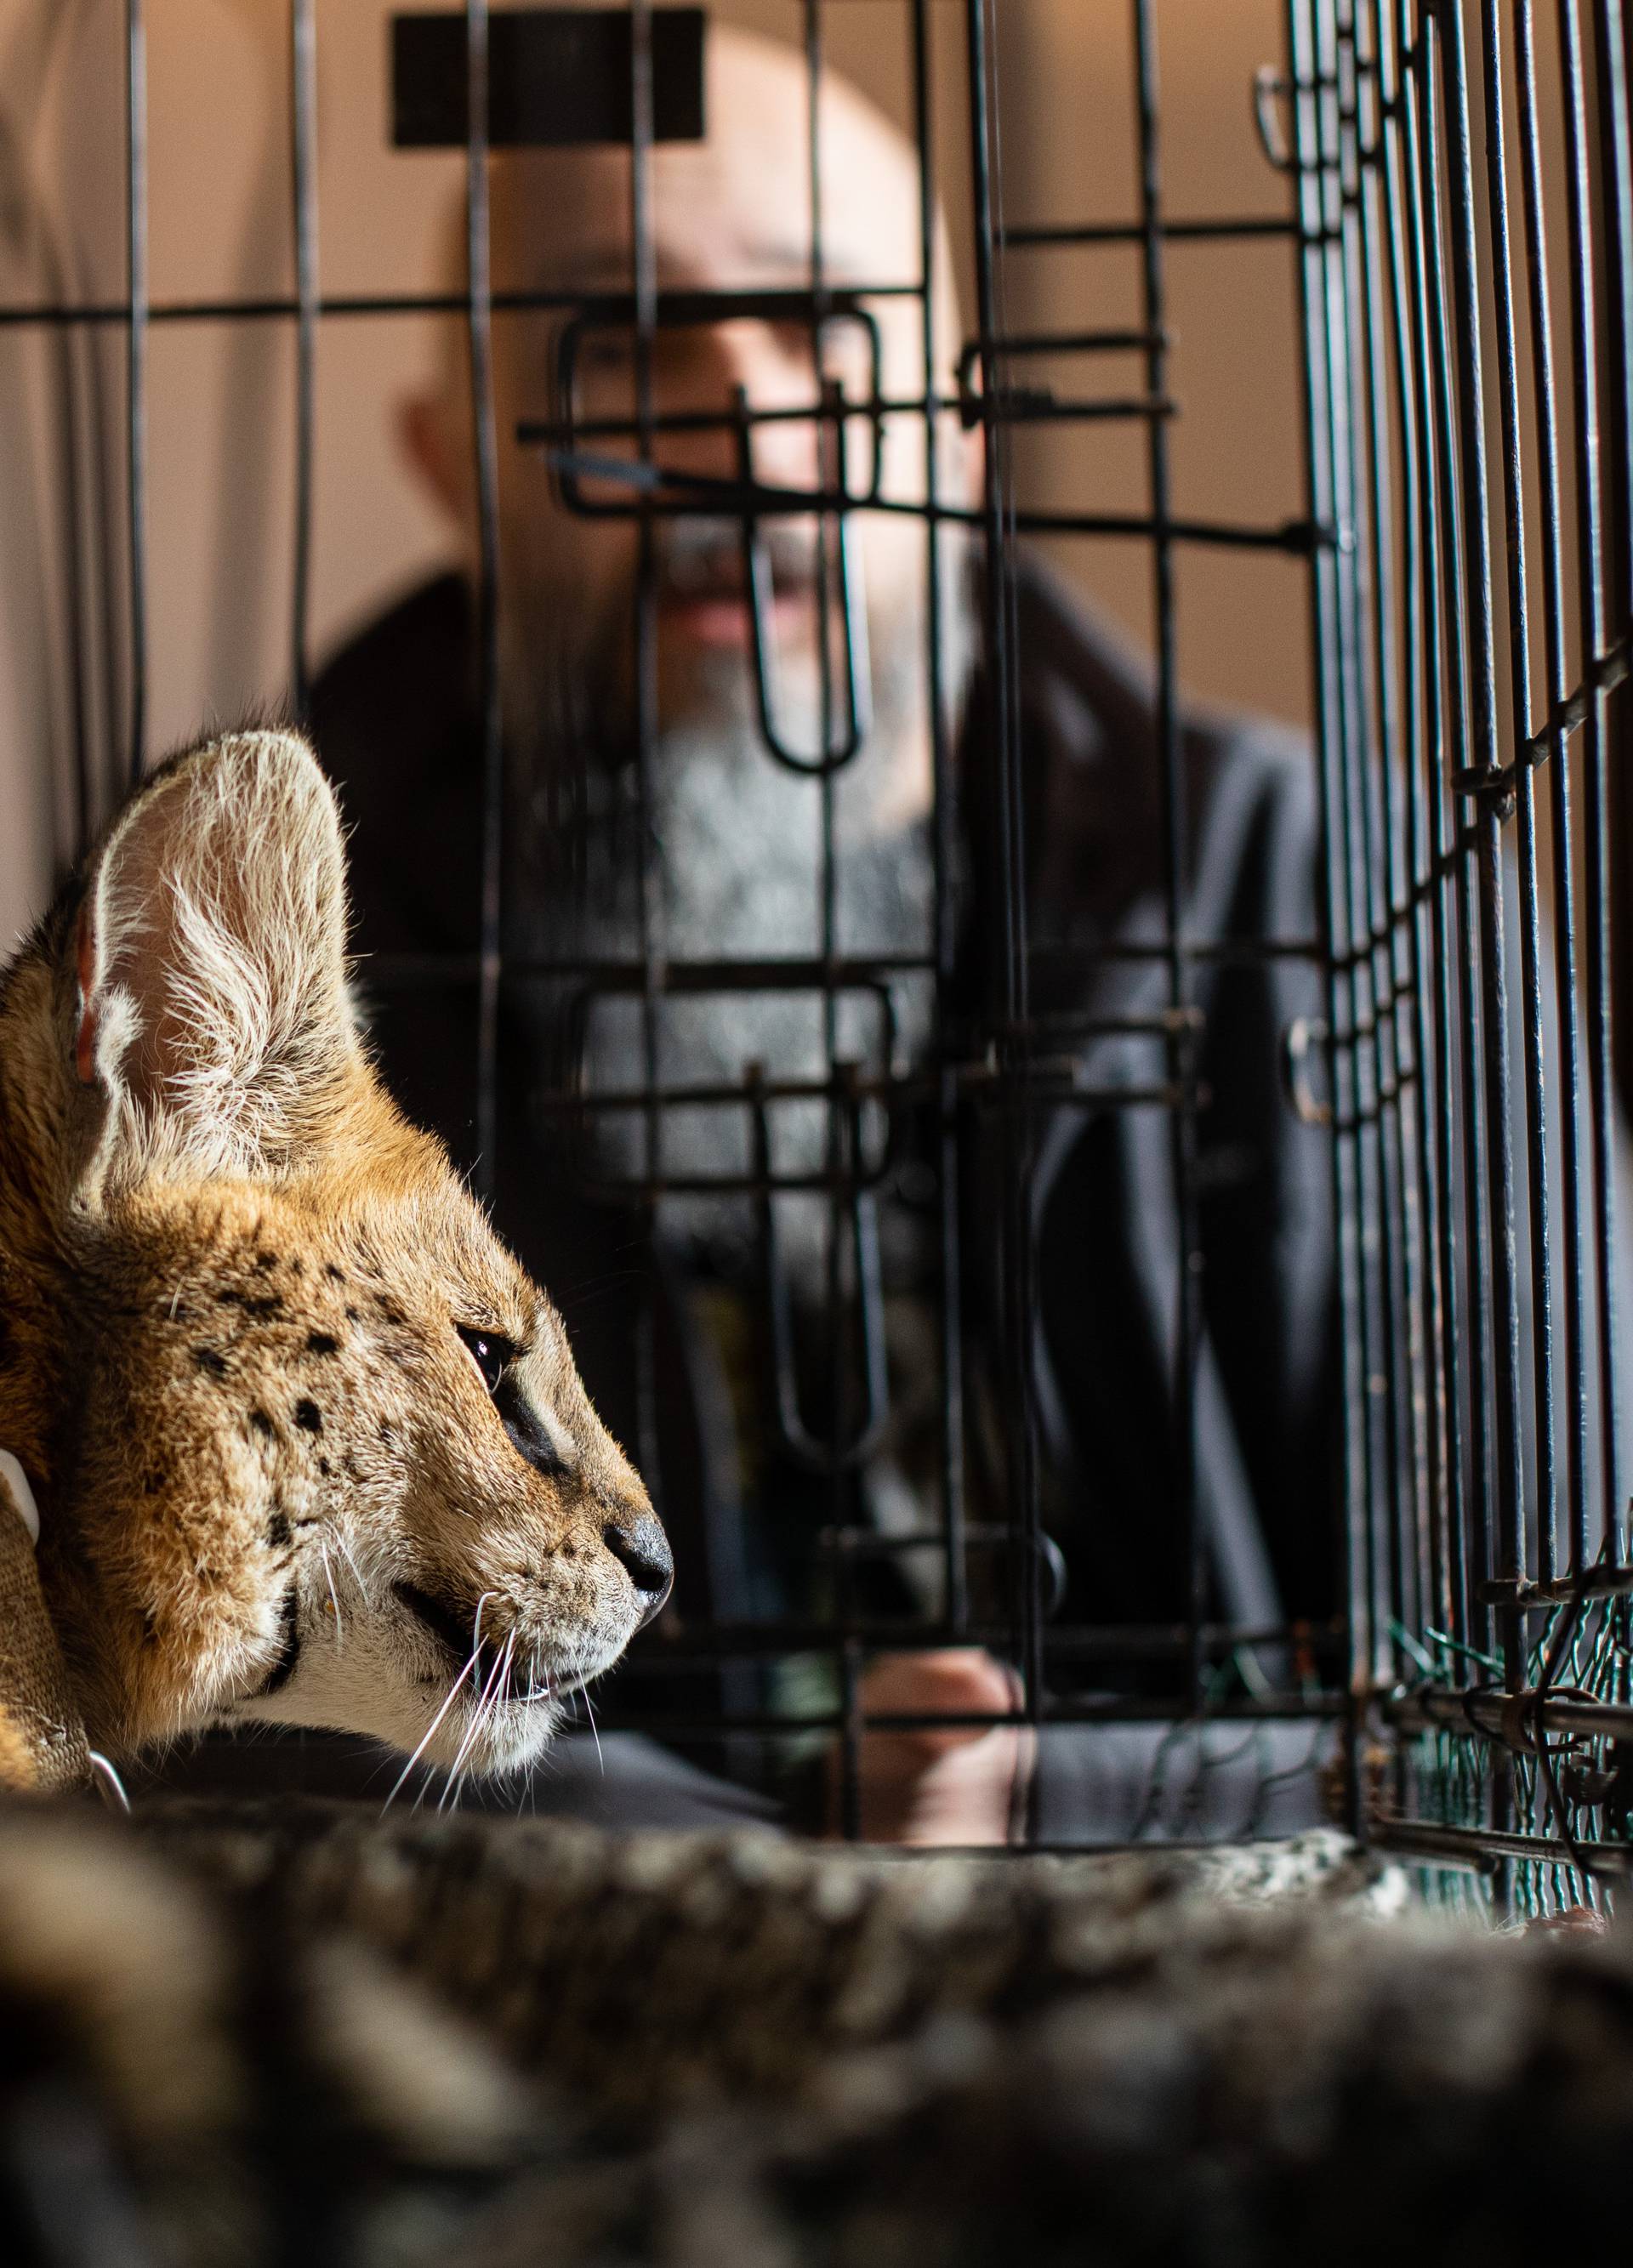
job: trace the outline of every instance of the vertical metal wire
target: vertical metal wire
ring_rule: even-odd
[[[69,690],[73,758],[74,818],[73,858],[77,861],[90,846],[98,814],[98,770],[93,761],[86,681],[93,651],[85,560],[85,521],[81,460],[82,429],[78,364],[84,344],[65,328],[54,342],[56,379],[54,436],[63,539],[65,644],[70,681]],[[61,273],[54,247],[49,251],[55,291],[61,295]]]
[[[815,518],[815,602],[819,696],[817,948],[823,969],[822,995],[823,1055],[828,1088],[826,1160],[831,1181],[825,1277],[827,1379],[831,1440],[835,1449],[844,1434],[846,1366],[844,1270],[845,1174],[859,1170],[861,1161],[844,1149],[839,1085],[839,1001],[834,976],[838,950],[838,874],[834,769],[827,757],[833,740],[834,701],[828,524],[825,512]],[[806,181],[809,207],[809,356],[814,392],[822,396],[827,307],[821,130],[824,59],[820,0],[802,0],[802,42],[806,99]],[[833,1562],[840,1624],[848,1627],[856,1614],[853,1552],[838,1540]],[[848,1820],[859,1802],[861,1754],[854,1742],[852,1712],[847,1707],[842,1765],[843,1806]],[[830,1528],[837,1540],[846,1537],[850,1481],[836,1455],[827,1479]],[[819,418],[816,429],[815,487],[843,490],[844,481],[829,479],[827,425]],[[843,427],[837,436],[842,462]]]
[[[1396,122],[1388,78],[1388,37],[1380,6],[1354,25],[1356,129],[1355,204],[1362,290],[1359,311],[1368,537],[1366,600],[1377,697],[1378,803],[1385,924],[1381,972],[1389,1048],[1379,1055],[1380,1127],[1393,1126],[1393,1153],[1386,1160],[1393,1238],[1398,1247],[1400,1313],[1396,1328],[1396,1451],[1410,1469],[1410,1522],[1404,1521],[1399,1550],[1410,1565],[1409,1580],[1396,1592],[1398,1609],[1417,1626],[1444,1591],[1442,1398],[1430,1381],[1438,1357],[1432,1158],[1423,1104],[1423,1080],[1429,1056],[1422,924],[1416,902],[1423,853],[1423,815],[1415,738],[1419,712],[1415,455],[1400,388],[1405,330],[1403,258],[1396,187]],[[1400,502],[1396,509],[1391,439],[1400,438]]]
[[[1615,548],[1620,588],[1628,605],[1633,606],[1633,120],[1629,120],[1628,26],[1622,0],[1596,0],[1594,10],[1595,85],[1600,162],[1600,221],[1603,234],[1602,271],[1609,314],[1608,381],[1616,446],[1612,454],[1615,510],[1607,515],[1607,531]]]
[[[1585,1344],[1586,1274],[1585,1224],[1582,1200],[1584,1108],[1577,957],[1578,918],[1570,746],[1563,732],[1553,733],[1548,756],[1551,799],[1555,1014],[1559,1035],[1561,1168],[1564,1246],[1563,1374],[1569,1403],[1568,1520],[1567,1565],[1574,1572],[1586,1564],[1591,1406]],[[1547,705],[1555,714],[1566,699],[1565,601],[1558,424],[1544,213],[1542,142],[1538,120],[1533,0],[1516,0],[1513,16],[1526,290],[1537,436],[1538,530],[1541,549]],[[1540,1580],[1548,1582],[1557,1572],[1555,1509],[1539,1483]],[[1528,769],[1518,731],[1516,754],[1523,775]]]
[[[1459,1032],[1444,1048],[1438,1108],[1448,1126],[1462,1123],[1461,1206],[1466,1226],[1460,1246],[1474,1336],[1467,1367],[1471,1447],[1468,1529],[1464,1544],[1471,1628],[1483,1640],[1490,1613],[1482,1604],[1476,1625],[1473,1605],[1493,1565],[1491,1532],[1497,1451],[1493,1410],[1494,1328],[1488,1135],[1481,1078],[1479,982],[1482,962],[1474,847],[1457,854],[1462,807],[1452,783],[1467,769],[1471,724],[1469,627],[1457,420],[1444,232],[1446,199],[1443,178],[1441,33],[1437,17],[1422,14],[1418,27],[1419,209],[1423,217],[1422,238],[1435,460],[1441,470],[1431,527],[1427,530],[1443,593],[1443,646],[1446,672],[1445,764],[1436,787],[1437,822],[1445,855],[1451,859],[1457,926],[1454,986],[1452,955],[1443,961],[1444,983],[1457,995]]]
[[[1513,1086],[1509,1027],[1504,860],[1499,816],[1486,795],[1478,799],[1475,825],[1481,943],[1482,1092],[1469,1100],[1485,1128],[1490,1235],[1495,1445],[1495,1564],[1490,1571],[1510,1583],[1518,1580],[1524,1564],[1524,1488],[1519,1383],[1520,1350],[1513,1138]],[[1502,769],[1496,714],[1495,629],[1485,426],[1485,384],[1474,203],[1474,163],[1461,0],[1448,0],[1442,12],[1452,270],[1465,578],[1474,770],[1496,774]],[[1524,1683],[1521,1618],[1511,1609],[1499,1616],[1506,1675],[1516,1689]]]
[[[953,1049],[951,993],[957,954],[957,807],[948,727],[942,578],[944,571],[939,467],[941,419],[935,301],[937,209],[927,0],[913,0],[911,34],[915,134],[919,158],[919,250],[925,425],[927,645],[926,662],[933,783],[934,932],[940,1247],[941,1479],[946,1619],[952,1632],[963,1631],[969,1614],[964,1448],[964,1359],[959,1223],[958,1094]]]
[[[1188,976],[1183,941],[1188,819],[1180,733],[1170,465],[1166,422],[1153,416],[1145,422],[1156,633],[1156,705],[1168,1004],[1173,1020],[1168,1042],[1168,1076],[1178,1098],[1171,1117],[1171,1160],[1179,1227],[1175,1295],[1172,1391],[1179,1503],[1189,1579],[1187,1608],[1192,1639],[1189,1684],[1193,1706],[1201,1706],[1204,1668],[1200,1635],[1208,1610],[1208,1557],[1200,1514],[1195,1434],[1195,1389],[1201,1323],[1201,1253],[1197,1208],[1197,1138]],[[1160,144],[1158,62],[1154,0],[1134,0],[1142,299],[1146,384],[1150,399],[1162,400],[1167,391],[1167,317]]]
[[[312,533],[318,291],[315,0],[290,0],[291,104],[290,111],[292,221],[297,296],[292,559],[291,600],[291,704],[296,722],[304,722],[309,708],[310,676],[307,648]]]
[[[125,49],[127,275],[126,448],[129,668],[128,780],[133,785],[141,779],[145,759],[148,659],[146,395],[149,296],[147,250],[147,102],[145,35],[143,0],[126,0]]]
[[[1535,1395],[1536,1466],[1533,1476],[1520,1472],[1516,1442],[1516,1494],[1509,1506],[1502,1576],[1518,1581],[1526,1572],[1526,1505],[1531,1494],[1552,1576],[1557,1485],[1553,1363],[1552,1197],[1543,1045],[1541,937],[1534,773],[1522,762],[1515,772],[1519,862],[1521,1020],[1528,1155],[1526,1182],[1531,1240],[1533,1372]],[[1531,732],[1530,596],[1523,521],[1525,504],[1507,187],[1507,130],[1500,22],[1492,0],[1482,0],[1480,20],[1483,125],[1506,554],[1512,741],[1518,753]],[[1498,889],[1504,887],[1500,823],[1485,821]],[[1507,1016],[1506,987],[1497,986],[1492,996],[1491,1014]],[[1514,1300],[1514,1344],[1518,1352],[1518,1300]]]
[[[130,770],[123,693],[126,672],[121,629],[129,602],[120,587],[121,549],[114,535],[115,500],[119,492],[118,466],[128,452],[124,424],[109,408],[113,387],[100,333],[89,338],[84,366],[88,450],[87,496],[92,556],[91,666],[95,690],[91,710],[99,746],[94,804],[100,799],[117,802],[129,789]]]
[[[1439,1351],[1436,1403],[1444,1491],[1444,1581],[1432,1586],[1440,1626],[1459,1646],[1467,1641],[1468,1527],[1464,1498],[1469,1469],[1461,1440],[1463,1343],[1455,1128],[1456,1021],[1451,841],[1452,814],[1447,790],[1446,680],[1442,535],[1447,469],[1437,457],[1432,408],[1433,368],[1421,143],[1423,128],[1422,50],[1413,47],[1405,0],[1393,0],[1394,85],[1384,87],[1385,149],[1399,136],[1399,170],[1385,176],[1406,235],[1395,329],[1400,354],[1401,453],[1408,494],[1406,515],[1408,605],[1416,613],[1416,638],[1408,638],[1408,652],[1418,654],[1422,746],[1411,766],[1415,888],[1424,894],[1416,929],[1428,920],[1428,964],[1432,972],[1432,1016],[1419,946],[1414,943],[1422,1116],[1434,1129],[1431,1152],[1424,1169]]]
[[[1620,0],[1598,0],[1593,13],[1600,258],[1607,313],[1608,471],[1605,503],[1592,517],[1611,542],[1595,547],[1592,568],[1583,582],[1633,609],[1633,126],[1629,121],[1626,21]],[[1617,1314],[1616,1118],[1611,1022],[1610,788],[1606,755],[1610,717],[1603,694],[1595,690],[1589,746],[1589,1006],[1596,1174],[1596,1254],[1600,1283],[1599,1377],[1607,1526],[1620,1557],[1633,1547],[1628,1526],[1621,1418],[1626,1397],[1619,1361],[1621,1317]],[[1567,132],[1578,158],[1571,169],[1572,201],[1581,200],[1579,243],[1586,245],[1588,133],[1585,111],[1568,103]],[[1585,373],[1592,353],[1585,338],[1578,352],[1579,397],[1590,411],[1596,406]],[[1592,279],[1584,272],[1576,291],[1578,317],[1588,310]],[[1588,512],[1579,510],[1579,545],[1586,560]],[[1578,432],[1596,435],[1603,430],[1592,415]],[[1617,637],[1625,643],[1630,634],[1625,615],[1617,623]],[[1573,281],[1586,266],[1585,252],[1573,266]],[[1585,657],[1604,651],[1587,643],[1585,614]],[[1574,0],[1560,0],[1575,25]],[[1624,688],[1619,706],[1626,716],[1629,698]],[[1585,461],[1585,476],[1599,468]]]
[[[1031,1200],[1029,1061],[1023,1036],[1029,1001],[1024,832],[1009,525],[1010,467],[1005,425],[990,406],[983,425],[983,601],[994,745],[983,752],[1002,898],[1003,927],[986,1005],[1001,1029],[996,1052],[1009,1091],[1001,1133],[1003,1183],[1001,1236],[1006,1479],[1013,1550],[1011,1595],[1015,1646],[1024,1682],[1027,1708],[1036,1719],[1043,1702],[1043,1540],[1036,1483],[1031,1366],[1033,1248]],[[996,266],[995,143],[988,0],[966,0],[966,52],[976,263],[978,338],[987,395],[995,401],[1008,386]]]
[[[1413,1610],[1422,1507],[1411,1498],[1422,1476],[1408,1443],[1413,1404],[1409,1314],[1416,1292],[1407,1217],[1397,988],[1394,797],[1392,773],[1398,759],[1393,631],[1381,600],[1391,510],[1385,468],[1376,440],[1383,407],[1376,246],[1373,240],[1371,186],[1360,160],[1361,70],[1354,20],[1341,15],[1334,26],[1332,100],[1340,212],[1342,217],[1341,288],[1336,312],[1348,397],[1335,453],[1338,513],[1352,536],[1338,563],[1345,605],[1349,726],[1344,740],[1349,774],[1350,843],[1363,1012],[1357,1033],[1367,1032],[1363,1115],[1378,1251],[1373,1271],[1378,1325],[1378,1423],[1386,1484],[1389,1591],[1398,1609]]]
[[[645,1106],[642,1116],[644,1179],[654,1193],[663,1179],[663,1116],[659,1097],[660,1001],[664,982],[664,921],[655,835],[655,759],[659,719],[656,528],[644,497],[637,518],[633,637],[637,813],[637,943],[641,968],[640,1024]],[[654,127],[651,0],[634,0],[631,11],[631,279],[635,314],[635,401],[637,457],[642,466],[653,463],[655,446],[654,366],[658,306],[657,263],[652,177]],[[655,1496],[661,1486],[657,1418],[655,1280],[648,1269],[639,1284],[635,1329],[637,1447]],[[650,1237],[655,1219],[655,1196],[647,1202],[647,1226]]]
[[[465,216],[469,285],[467,317],[478,544],[477,630],[481,725],[482,834],[477,1061],[476,1185],[485,1201],[491,1202],[496,1174],[499,1019],[502,976],[502,879],[505,773],[499,657],[499,545],[497,443],[493,388],[490,203],[487,159],[489,127],[489,17],[486,0],[465,0],[467,87]]]
[[[1347,1557],[1345,1612],[1352,1707],[1349,1728],[1353,1824],[1362,1827],[1358,1756],[1365,1738],[1364,1711],[1379,1664],[1380,1616],[1377,1582],[1376,1479],[1369,1387],[1373,1372],[1371,1311],[1362,1224],[1363,1192],[1356,1034],[1358,1020],[1343,735],[1347,711],[1340,660],[1342,624],[1335,555],[1319,550],[1312,556],[1310,591],[1321,843],[1320,917],[1326,957],[1334,1094],[1334,1204],[1341,1329]],[[1299,272],[1304,350],[1300,357],[1310,520],[1344,530],[1339,513],[1335,460],[1333,306],[1339,187],[1330,159],[1330,106],[1323,85],[1332,81],[1316,9],[1294,0],[1288,18],[1301,252]]]
[[[1595,683],[1584,719],[1584,791],[1585,967],[1594,1193],[1592,1229],[1597,1294],[1595,1350],[1603,1527],[1616,1557],[1622,1557],[1622,1508],[1619,1450],[1620,1374],[1617,1351],[1616,1108],[1610,1019],[1611,918],[1607,695]],[[1559,20],[1567,193],[1580,649],[1585,668],[1604,651],[1607,614],[1601,490],[1603,476],[1589,119],[1581,25],[1577,0],[1560,0]],[[1602,223],[1612,303],[1633,291],[1625,269],[1633,245],[1626,214],[1629,153],[1624,83],[1616,67],[1619,48],[1599,109],[1600,135],[1611,179]],[[1622,379],[1623,406],[1632,400],[1624,367]],[[1633,322],[1620,330],[1623,349],[1633,337]]]
[[[1347,22],[1334,13],[1318,25],[1315,66],[1325,239],[1322,351],[1331,516],[1341,534],[1332,569],[1331,619],[1338,797],[1336,825],[1341,866],[1349,990],[1346,1040],[1355,1179],[1362,1220],[1358,1252],[1363,1380],[1363,1419],[1373,1479],[1367,1545],[1367,1624],[1380,1669],[1387,1656],[1388,1606],[1398,1581],[1401,1529],[1400,1475],[1393,1375],[1393,1250],[1381,1109],[1387,1064],[1382,1059],[1377,945],[1383,920],[1373,902],[1375,882],[1368,747],[1371,723],[1360,581],[1365,519],[1357,486],[1359,404],[1352,305],[1356,291],[1347,114],[1352,107]]]

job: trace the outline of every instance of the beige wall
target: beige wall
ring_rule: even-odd
[[[287,324],[156,326],[150,370],[151,751],[278,698],[288,679],[292,341]],[[150,0],[151,284],[156,299],[284,292],[291,287],[285,0]],[[0,333],[0,944],[39,906],[73,823],[67,780],[70,673],[62,629],[62,514],[46,439],[59,375],[55,342]],[[1300,509],[1289,254],[1262,247],[1171,254],[1176,389],[1185,411],[1173,433],[1176,504],[1187,513],[1275,519]],[[26,209],[46,214],[87,296],[123,290],[122,6],[108,0],[0,0],[0,106],[9,126],[6,159]],[[326,323],[321,339],[313,635],[320,650],[445,554],[444,533],[395,460],[388,432],[392,403],[435,350],[433,324],[396,318]],[[1011,218],[1134,212],[1126,0],[1002,0],[1005,204]],[[385,0],[325,0],[320,10],[321,256],[326,291],[423,287],[432,276],[436,225],[462,179],[458,156],[388,151]],[[1167,185],[1175,210],[1274,210],[1282,194],[1251,138],[1247,89],[1253,64],[1278,54],[1278,0],[1169,0],[1163,18]],[[1302,581],[1293,565],[1187,552],[1179,574],[1182,667],[1198,691],[1298,717],[1304,709]],[[122,335],[71,342],[79,383],[113,472],[104,512],[83,508],[87,548],[110,556],[110,630],[90,616],[82,669],[93,738],[116,750],[122,708]],[[1036,254],[1010,271],[1011,313],[1034,326],[1121,323],[1137,312],[1130,254]],[[1145,475],[1138,433],[1101,426],[1027,446],[1024,489],[1039,500],[1140,506]],[[828,55],[905,122],[911,104],[906,10],[890,0],[835,0],[826,11]],[[966,243],[961,7],[935,6],[941,178]],[[1061,563],[1138,633],[1147,626],[1145,555],[1128,545],[1061,546]],[[0,247],[0,288],[9,298],[43,290],[41,242],[26,233]],[[714,13],[794,38],[803,12],[790,0],[727,0]],[[1059,381],[1091,391],[1134,385],[1129,364],[1061,364]]]
[[[1294,252],[1275,239],[1167,247],[1169,387],[1179,411],[1168,428],[1174,512],[1186,517],[1271,525],[1304,515]],[[1011,14],[1005,205],[1014,217],[1044,221],[1132,218],[1138,213],[1130,8],[1125,0],[1029,0]],[[1281,57],[1282,0],[1173,0],[1158,9],[1163,199],[1170,215],[1270,215],[1288,210],[1288,184],[1267,164],[1254,130],[1249,90],[1256,67]],[[1182,677],[1197,694],[1304,722],[1309,700],[1305,570],[1289,556],[1185,546],[1177,552],[1178,648]],[[1009,292],[1022,323],[1040,329],[1119,328],[1142,320],[1140,254],[1133,246],[1016,254]],[[1144,512],[1149,500],[1145,430],[1122,423],[1044,429],[1022,453],[1023,490],[1038,504]],[[1053,547],[1059,563],[1143,640],[1151,636],[1149,552],[1137,543],[1073,540]],[[1144,372],[1135,356],[1060,358],[1050,369],[1063,395],[1141,393]]]

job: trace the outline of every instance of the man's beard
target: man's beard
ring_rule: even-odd
[[[871,729],[861,754],[834,776],[825,836],[823,786],[776,763],[762,740],[747,659],[741,652],[699,654],[685,719],[658,731],[645,772],[650,798],[642,829],[640,767],[626,746],[573,754],[573,846],[563,851],[559,676],[547,703],[536,681],[528,693],[521,747],[513,735],[513,810],[524,831],[510,861],[510,946],[562,961],[751,963],[930,955],[935,880],[927,819],[882,818],[892,771],[929,738],[920,608],[873,628]],[[906,1071],[923,1052],[931,1023],[932,983],[922,972],[824,991],[809,968],[799,989],[772,989],[755,969],[696,990],[671,981],[648,1012],[639,990],[565,981],[533,1027],[544,1057],[587,1098],[579,1166],[589,1183],[611,1194],[688,1183],[661,1207],[666,1232],[709,1247],[718,1263],[736,1267],[754,1245],[753,1200],[695,1185],[736,1182],[757,1172],[763,1138],[777,1182],[812,1182],[861,1151],[868,1170],[883,1156],[887,1116],[876,1101],[857,1111],[834,1101],[836,1065],[855,1064],[863,1085]],[[779,1197],[776,1216],[783,1263],[798,1287],[815,1294],[824,1271],[829,1201],[809,1193]],[[798,747],[819,744],[822,705],[815,666],[780,672],[780,722]],[[647,1094],[720,1088],[743,1100],[668,1102],[659,1110],[595,1108],[595,1097]],[[768,1088],[794,1085],[824,1092],[768,1099],[757,1121],[746,1083],[751,1065]],[[581,684],[568,705],[580,717],[608,705],[585,699]],[[643,836],[653,865],[643,902]]]

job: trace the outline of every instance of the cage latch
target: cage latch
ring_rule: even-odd
[[[1331,1126],[1334,1117],[1332,1104],[1319,1098],[1311,1085],[1309,1067],[1312,1052],[1324,1049],[1329,1038],[1329,1027],[1321,1020],[1301,1016],[1291,1020],[1283,1032],[1282,1046],[1282,1069],[1284,1091],[1290,1108],[1302,1124],[1317,1127]]]

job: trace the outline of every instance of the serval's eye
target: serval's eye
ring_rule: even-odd
[[[456,1324],[454,1329],[475,1365],[487,1393],[491,1396],[496,1394],[505,1372],[521,1351],[515,1343],[491,1330]]]

